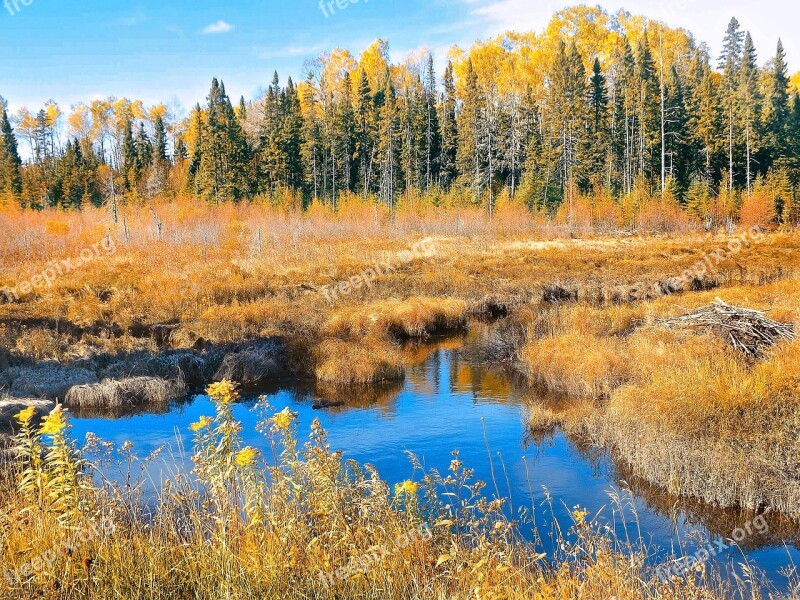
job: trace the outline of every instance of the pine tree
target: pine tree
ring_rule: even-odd
[[[615,187],[626,194],[631,193],[633,187],[636,140],[636,108],[635,59],[628,39],[624,37],[621,48],[616,51],[615,61],[617,68],[613,89],[613,111],[611,127],[612,150],[614,157]]]
[[[138,174],[139,159],[136,142],[133,132],[133,126],[132,121],[128,119],[124,124],[122,150],[122,167],[124,175],[125,186],[128,191],[132,191],[136,189]]]
[[[477,74],[474,70],[471,60],[468,60],[464,85],[461,95],[461,109],[458,115],[458,140],[456,158],[456,164],[457,170],[467,186],[471,187],[476,196],[480,195],[481,169],[480,156],[478,152],[480,105]]]
[[[582,140],[588,133],[585,125],[589,120],[587,79],[582,59],[574,43],[568,47],[561,41],[551,71],[551,83],[548,100],[548,114],[549,144],[558,157],[561,197],[569,202],[569,219],[572,223],[574,192],[578,182],[576,176],[580,175],[580,157],[578,151],[583,144]]]
[[[668,181],[672,187],[672,194],[679,199],[683,199],[691,178],[692,153],[691,138],[684,89],[677,68],[673,65],[666,75],[664,85],[665,90],[664,127],[665,170]]]
[[[638,118],[637,140],[638,144],[637,153],[639,165],[638,171],[639,175],[649,180],[654,178],[655,174],[660,171],[661,120],[660,107],[660,86],[655,65],[650,48],[647,29],[645,30],[637,45],[635,78],[637,85],[636,112]]]
[[[378,193],[379,197],[389,208],[393,208],[395,199],[399,188],[400,162],[399,157],[400,149],[399,128],[395,92],[390,80],[387,78],[385,87],[383,91],[378,120],[378,131],[377,164],[379,183]]]
[[[439,182],[440,177],[442,138],[436,102],[436,79],[433,56],[429,54],[427,64],[426,75],[424,83],[424,132],[425,188],[429,190]]]
[[[241,200],[250,194],[250,183],[248,175],[249,147],[243,130],[227,94],[223,83],[213,78],[208,99],[207,117],[201,128],[202,133],[199,145],[199,161],[194,178],[196,192],[203,197],[218,203],[226,199]]]
[[[721,145],[720,140],[722,133],[722,117],[717,87],[707,57],[700,52],[696,57],[693,67],[693,77],[695,81],[688,104],[689,108],[689,128],[692,133],[693,143],[697,151],[691,170],[707,180],[711,180],[714,174],[715,159]]]
[[[595,58],[589,90],[589,131],[585,138],[584,144],[589,144],[589,149],[582,153],[586,156],[587,175],[585,179],[593,181],[594,187],[598,187],[602,184],[607,184],[609,179],[608,166],[611,149],[611,139],[608,91],[606,77],[603,75],[599,59]]]
[[[21,169],[22,163],[19,155],[16,137],[9,121],[4,100],[0,97],[0,194],[8,194],[20,200],[22,193],[22,186]]]
[[[737,101],[737,113],[742,124],[742,129],[744,134],[746,189],[750,193],[754,181],[753,160],[755,154],[758,150],[761,130],[760,114],[763,100],[761,94],[756,53],[750,33],[748,32],[745,39],[739,78]]]
[[[302,189],[303,183],[303,172],[301,150],[302,129],[303,125],[300,102],[297,90],[291,77],[287,81],[284,96],[284,119],[282,125],[282,142],[281,149],[284,156],[287,187],[296,190]]]
[[[723,44],[723,51],[720,57],[720,67],[723,72],[721,95],[724,103],[727,126],[728,181],[727,183],[729,192],[734,189],[735,165],[735,144],[738,136],[736,129],[737,122],[735,113],[736,109],[736,99],[739,93],[739,85],[741,81],[741,77],[743,46],[745,35],[740,29],[738,20],[734,17],[729,23]]]
[[[163,117],[157,115],[153,121],[154,135],[154,139],[152,147],[152,157],[155,162],[167,161],[167,135],[166,128]]]
[[[457,172],[458,129],[457,122],[457,99],[452,62],[448,62],[444,75],[443,90],[440,106],[441,138],[440,173],[439,187],[447,188],[456,180]]]
[[[788,140],[788,131],[790,116],[787,67],[785,53],[782,43],[779,39],[776,54],[770,73],[765,104],[765,145],[768,154],[762,160],[768,165],[777,164],[784,164],[784,160],[789,157]]]

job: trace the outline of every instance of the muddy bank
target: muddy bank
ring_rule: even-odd
[[[285,342],[278,339],[265,339],[243,344],[236,344],[154,354],[146,352],[113,355],[104,354],[63,364],[53,361],[40,362],[6,353],[0,369],[0,393],[4,399],[0,405],[0,427],[11,428],[14,414],[31,404],[44,411],[58,402],[77,410],[108,410],[120,412],[142,405],[167,405],[201,389],[210,382],[229,379],[249,390],[289,376],[290,371]]]

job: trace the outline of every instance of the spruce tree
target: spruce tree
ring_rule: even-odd
[[[376,150],[375,130],[377,118],[373,96],[366,73],[362,68],[358,74],[359,82],[355,102],[355,159],[357,163],[359,178],[359,187],[365,199],[372,189],[373,174]]]
[[[425,184],[426,190],[439,183],[440,172],[440,166],[442,141],[436,102],[436,79],[433,56],[429,54],[427,64],[426,75],[424,83],[424,136]]]
[[[759,78],[760,74],[757,63],[757,57],[752,38],[748,31],[745,38],[740,71],[737,100],[737,112],[743,133],[745,152],[745,178],[747,192],[751,191],[754,180],[753,159],[759,147],[761,128],[760,116],[763,99],[761,93]]]
[[[660,89],[656,68],[651,52],[647,30],[645,30],[637,45],[635,78],[637,85],[636,112],[638,118],[637,143],[638,170],[639,175],[652,180],[660,169],[661,117],[659,105]]]
[[[249,149],[246,137],[227,94],[223,83],[213,78],[208,98],[207,117],[201,128],[202,134],[199,143],[199,163],[194,180],[197,193],[207,199],[218,203],[224,200],[241,200],[250,194],[250,181],[248,175]]]
[[[734,17],[729,23],[723,43],[723,51],[720,57],[720,67],[723,72],[721,96],[724,104],[725,110],[727,142],[728,170],[728,190],[733,191],[736,168],[735,147],[738,138],[736,112],[736,101],[739,91],[739,85],[741,81],[742,58],[745,35],[740,29],[738,20]]]
[[[136,143],[133,132],[133,125],[131,120],[127,119],[125,123],[123,132],[122,155],[122,168],[124,176],[125,186],[128,191],[132,191],[136,188],[138,173],[139,160]]]
[[[782,43],[779,39],[776,54],[769,76],[765,106],[765,137],[767,153],[762,159],[769,165],[777,163],[782,164],[789,155],[788,140],[788,130],[790,118],[789,95],[788,86],[789,82],[785,52]]]
[[[443,91],[440,106],[441,138],[440,173],[440,187],[447,188],[455,181],[458,172],[456,163],[458,146],[457,105],[457,99],[452,62],[448,62],[443,81]]]
[[[478,150],[479,136],[480,102],[477,75],[470,60],[468,60],[464,85],[461,95],[461,108],[458,118],[458,139],[456,159],[457,171],[463,179],[465,184],[471,187],[475,195],[480,194],[481,168],[481,158]]]
[[[588,151],[584,152],[587,160],[587,180],[593,181],[596,186],[608,181],[608,162],[611,149],[611,137],[609,115],[609,103],[606,77],[602,73],[600,62],[596,57],[593,67],[589,90],[589,132],[584,138],[584,143],[589,145]]]
[[[4,100],[0,97],[0,194],[8,194],[20,200],[22,194],[21,161],[18,151],[17,140],[7,114]]]

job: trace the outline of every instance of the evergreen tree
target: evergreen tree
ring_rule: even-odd
[[[440,187],[447,188],[455,181],[457,174],[458,129],[457,122],[457,99],[452,62],[448,62],[444,75],[443,92],[440,104],[441,137],[440,174]]]
[[[128,119],[125,123],[123,132],[122,155],[122,167],[124,175],[125,186],[128,191],[133,191],[136,187],[138,176],[139,157],[138,155],[136,141],[134,137],[132,120]]]
[[[745,178],[747,192],[751,191],[754,180],[753,159],[755,154],[759,149],[761,126],[760,118],[762,102],[756,51],[749,31],[745,39],[740,72],[737,99],[737,110],[742,126],[745,150]]]
[[[303,125],[300,102],[298,92],[291,77],[289,78],[283,96],[283,115],[281,145],[281,150],[284,157],[285,165],[284,169],[286,177],[285,185],[292,189],[301,189],[303,184],[303,172],[301,150],[302,129]]]
[[[424,132],[425,188],[429,189],[438,184],[440,176],[442,139],[436,102],[436,79],[433,56],[429,54],[427,64],[426,75],[424,83]]]
[[[766,113],[764,118],[765,144],[767,155],[761,159],[766,165],[779,164],[784,164],[789,155],[788,140],[788,131],[790,119],[789,94],[788,87],[789,82],[784,47],[779,39],[776,54],[770,71],[765,105]]]
[[[18,150],[17,141],[9,120],[4,100],[0,97],[0,195],[7,194],[19,199],[22,194],[21,161]]]
[[[588,149],[581,153],[586,157],[586,169],[585,181],[593,181],[596,188],[603,184],[608,184],[609,176],[608,166],[611,149],[611,138],[608,91],[606,77],[603,75],[599,59],[595,58],[589,90],[589,119],[588,124],[589,130],[584,137],[584,145],[588,144]]]
[[[202,135],[198,145],[199,153],[199,162],[194,179],[196,192],[203,197],[218,203],[226,199],[241,200],[250,194],[250,183],[248,173],[249,147],[243,130],[227,94],[223,83],[213,78],[208,99],[207,116],[201,127]]]
[[[736,169],[735,148],[738,136],[736,113],[736,100],[739,93],[739,85],[741,81],[741,73],[743,57],[743,43],[745,35],[740,29],[738,20],[734,16],[729,23],[723,43],[723,51],[720,58],[720,67],[723,72],[721,96],[723,100],[725,109],[727,140],[728,170],[729,179],[727,183],[729,192],[734,189],[734,181]]]
[[[660,86],[655,65],[650,48],[647,29],[645,30],[637,45],[635,78],[637,85],[636,111],[637,119],[637,144],[638,170],[639,176],[653,179],[660,169],[661,124],[660,103]]]
[[[614,160],[614,182],[611,187],[621,190],[625,194],[632,193],[635,165],[636,133],[636,100],[637,94],[635,80],[635,59],[628,38],[623,38],[622,47],[616,51],[615,62],[618,64],[613,89],[613,113],[611,127],[611,141]]]
[[[468,60],[464,86],[461,96],[461,109],[458,115],[458,138],[456,158],[457,170],[467,185],[472,187],[473,191],[476,195],[480,193],[481,171],[480,155],[478,154],[480,105],[477,74],[474,70],[471,60]]]
[[[390,80],[387,78],[379,112],[378,129],[377,164],[379,179],[378,196],[388,206],[392,209],[400,184],[399,180],[400,170],[399,158],[401,142],[399,138],[399,128],[395,92]]]
[[[359,187],[365,198],[372,191],[373,170],[376,152],[375,130],[377,125],[377,116],[372,91],[365,71],[361,69],[359,73],[359,83],[355,103],[355,158],[357,165],[359,177]]]
[[[162,162],[167,160],[167,135],[166,128],[163,117],[157,115],[153,121],[154,135],[154,140],[152,146],[152,159],[156,162]]]

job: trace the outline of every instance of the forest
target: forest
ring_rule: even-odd
[[[223,82],[214,78],[206,102],[187,112],[178,105],[145,106],[141,100],[111,97],[65,108],[52,101],[40,108],[0,113],[0,197],[28,208],[100,206],[182,195],[215,203],[269,198],[273,202],[307,207],[314,199],[335,208],[342,198],[354,196],[392,208],[410,197],[435,205],[478,205],[492,214],[498,202],[515,201],[543,214],[572,221],[583,206],[618,226],[634,227],[641,207],[654,199],[676,204],[708,227],[745,216],[750,222],[796,224],[800,218],[797,190],[800,179],[800,75],[791,78],[782,44],[760,56],[748,34],[734,17],[724,34],[723,50],[718,58],[689,32],[626,13],[610,14],[599,8],[575,7],[556,13],[543,33],[510,33],[463,48],[453,47],[440,74],[433,54],[420,50],[400,64],[391,64],[388,41],[377,40],[357,58],[339,47],[305,64],[303,76],[282,83],[277,72],[264,92],[252,101],[231,99]]]

